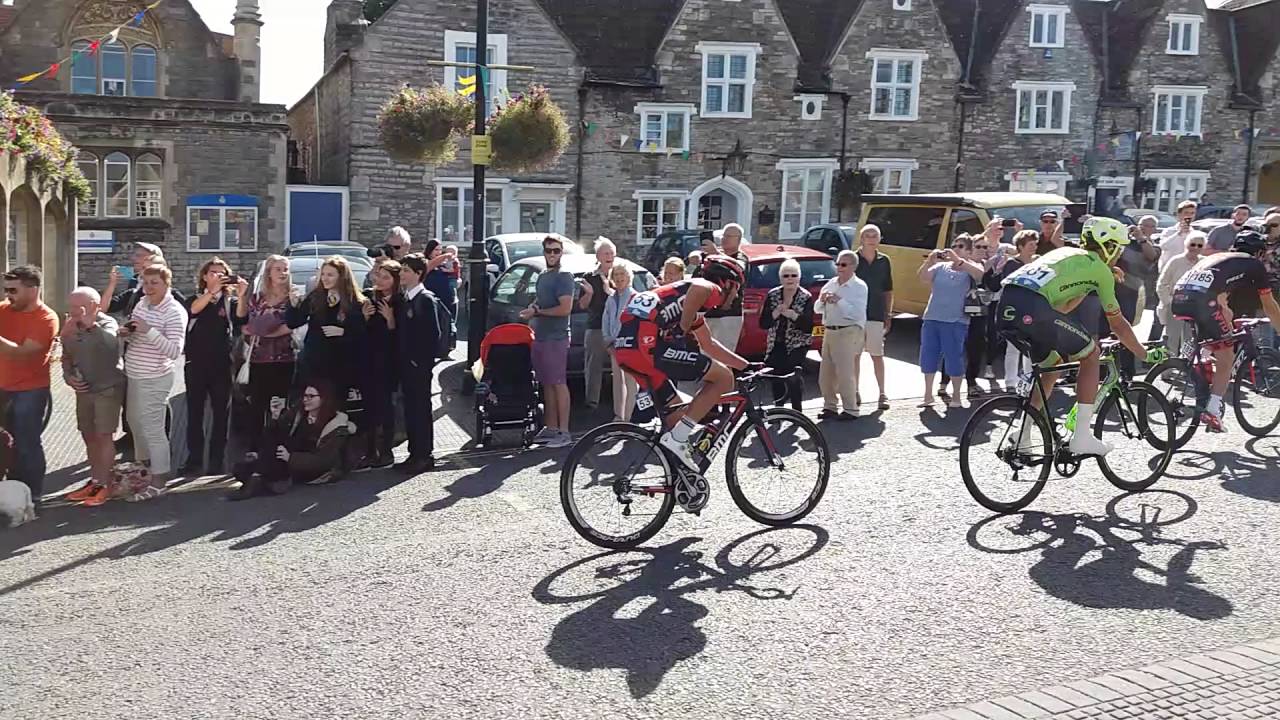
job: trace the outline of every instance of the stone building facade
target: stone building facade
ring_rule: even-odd
[[[286,195],[285,184],[287,128],[284,106],[260,104],[260,19],[257,0],[238,0],[232,36],[211,32],[187,0],[169,0],[146,13],[140,26],[122,29],[116,42],[90,45],[133,17],[146,4],[127,0],[17,0],[8,24],[0,31],[0,76],[13,79],[81,51],[77,60],[17,91],[18,100],[39,107],[80,150],[80,167],[94,188],[94,197],[78,205],[78,241],[59,251],[77,254],[78,282],[101,288],[112,265],[127,265],[133,241],[145,241],[161,246],[174,271],[176,287],[191,289],[198,266],[218,254],[242,274],[252,274],[260,258],[283,247]],[[10,235],[11,263],[26,261],[20,222]]]
[[[1268,134],[1246,137],[1251,110],[1258,122],[1276,110],[1275,41],[1258,30],[1280,18],[1280,4],[1235,0],[1223,10],[1209,10],[1198,0],[877,0],[651,0],[622,4],[605,0],[492,0],[489,32],[493,63],[534,66],[533,72],[493,72],[499,102],[532,82],[548,86],[575,133],[570,148],[555,166],[530,176],[491,177],[486,192],[486,232],[557,231],[583,240],[603,234],[633,248],[665,230],[741,223],[755,240],[796,241],[808,225],[843,219],[832,192],[842,170],[864,168],[882,193],[1015,189],[1052,191],[1101,206],[1134,196],[1136,202],[1167,207],[1190,194],[1235,203],[1248,184],[1251,199],[1263,196]],[[429,168],[392,162],[379,147],[375,117],[380,106],[401,84],[454,83],[461,71],[430,66],[423,59],[472,60],[474,8],[432,0],[400,0],[371,25],[361,17],[359,0],[331,0],[326,45],[327,73],[288,116],[310,182],[351,186],[351,238],[374,243],[390,225],[406,225],[418,238],[444,236],[470,225],[470,173],[465,146],[456,163]],[[1199,125],[1169,129],[1171,97],[1181,104],[1194,94]],[[1171,39],[1170,23],[1184,23],[1195,33],[1195,54]],[[1157,97],[1163,97],[1164,130],[1153,126]],[[1244,17],[1232,47],[1229,19]],[[1239,66],[1228,61],[1247,42]]]

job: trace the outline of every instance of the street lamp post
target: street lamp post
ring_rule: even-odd
[[[471,248],[469,256],[470,272],[469,322],[467,364],[463,374],[463,392],[468,394],[474,390],[475,381],[470,369],[480,357],[480,348],[487,324],[488,275],[487,268],[488,261],[484,241],[486,199],[485,192],[486,165],[473,161],[473,210]],[[473,131],[474,136],[485,136],[489,102],[486,85],[489,59],[487,49],[488,0],[477,0],[476,37],[475,127]]]

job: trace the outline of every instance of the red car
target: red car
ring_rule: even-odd
[[[798,262],[801,269],[801,284],[815,299],[826,282],[836,276],[836,267],[832,257],[822,252],[804,247],[787,245],[767,244],[745,245],[740,246],[748,258],[750,264],[747,275],[747,286],[743,290],[744,324],[736,351],[743,356],[760,358],[765,355],[767,344],[767,332],[759,326],[759,317],[768,291],[780,285],[779,268],[783,260],[790,258]],[[814,327],[813,348],[820,350],[823,326],[819,323]]]

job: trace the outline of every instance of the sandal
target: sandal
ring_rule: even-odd
[[[886,395],[880,395],[878,403],[878,408],[881,410],[890,410],[890,404],[888,399]]]
[[[135,503],[150,500],[159,497],[164,494],[165,489],[150,485],[142,490],[126,498],[127,502]]]

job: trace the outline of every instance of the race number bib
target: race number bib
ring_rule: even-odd
[[[637,394],[636,405],[637,409],[643,411],[652,408],[654,403],[651,395],[646,391],[642,391]]]
[[[1041,266],[1037,267],[1030,267],[1019,272],[1010,278],[1009,283],[1033,290],[1039,291],[1051,282],[1056,276],[1056,270],[1051,266]]]
[[[656,294],[648,292],[642,292],[633,296],[625,310],[634,316],[643,317],[650,315],[654,309],[658,306],[659,300]]]
[[[1185,274],[1178,282],[1176,288],[1198,291],[1207,291],[1213,283],[1215,276],[1213,272],[1205,270],[1197,271],[1192,270]]]

